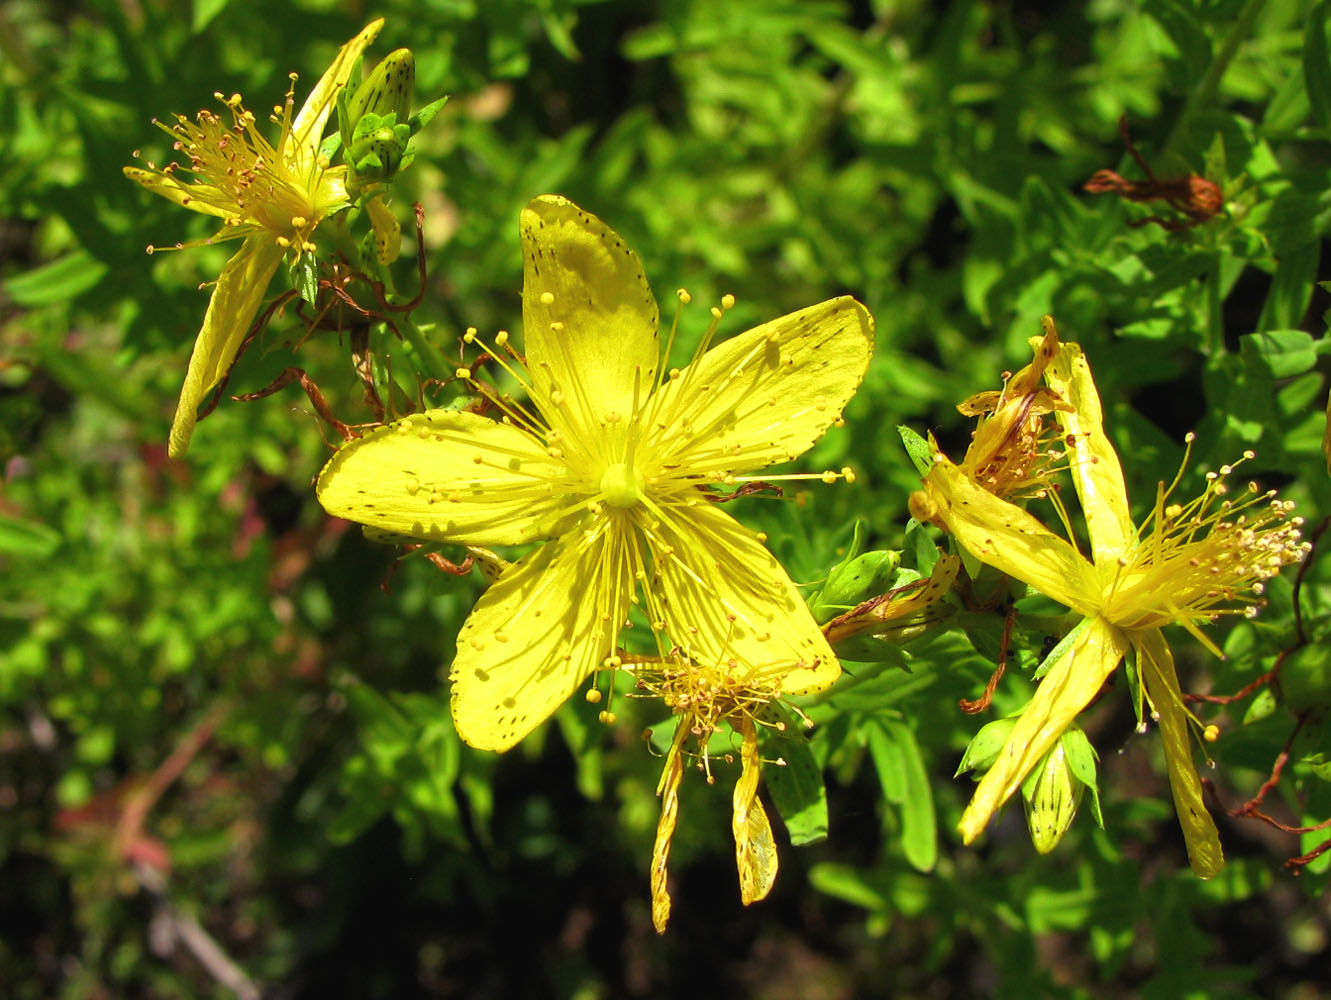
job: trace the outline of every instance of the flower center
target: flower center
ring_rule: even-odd
[[[601,476],[600,488],[608,505],[618,508],[630,508],[639,503],[643,496],[644,479],[635,467],[627,463],[617,463],[607,467]]]

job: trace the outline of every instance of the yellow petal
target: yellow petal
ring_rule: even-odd
[[[971,843],[983,830],[994,813],[1021,785],[1024,779],[1057,742],[1062,734],[1094,696],[1122,658],[1129,644],[1126,637],[1102,618],[1094,617],[1087,622],[1081,634],[1041,680],[1033,698],[1023,711],[993,766],[979,783],[958,827],[966,843]]]
[[[460,737],[473,747],[499,751],[510,748],[548,718],[612,652],[633,588],[633,581],[621,552],[622,539],[614,533],[573,531],[538,548],[505,571],[481,596],[461,629],[450,675],[452,716]]]
[[[680,718],[673,743],[668,753],[657,793],[661,798],[661,811],[653,851],[650,876],[653,924],[659,935],[665,932],[671,910],[671,901],[668,889],[668,862],[670,847],[677,821],[678,803],[678,791],[684,771],[681,746],[688,735],[693,716],[685,715]]]
[[[1223,854],[1216,826],[1203,801],[1201,782],[1194,762],[1188,722],[1170,648],[1159,629],[1150,629],[1140,634],[1137,641],[1139,669],[1148,695],[1158,717],[1170,782],[1179,822],[1183,831],[1192,870],[1201,878],[1211,878],[1223,867]]]
[[[1119,458],[1104,431],[1101,404],[1089,367],[1079,345],[1070,343],[1063,345],[1045,373],[1046,381],[1073,409],[1057,411],[1056,416],[1065,431],[1071,470],[1087,523],[1094,563],[1108,566],[1133,544],[1135,536]]]
[[[344,445],[326,465],[317,482],[317,498],[329,513],[401,535],[473,545],[516,544],[550,536],[561,515],[577,508],[563,488],[564,465],[549,458],[542,446],[521,430],[466,411],[430,410],[392,423]]]
[[[760,774],[760,762],[756,729],[752,720],[746,719],[740,724],[743,739],[741,754],[741,775],[735,785],[732,801],[733,806],[732,829],[735,841],[738,873],[742,903],[747,906],[766,897],[773,886],[778,868],[778,858],[771,826],[763,806],[757,795],[757,787]]]
[[[241,248],[226,264],[216,283],[192,353],[170,433],[168,450],[171,457],[180,457],[187,450],[196,420],[196,411],[205,396],[220,380],[232,363],[261,305],[272,277],[282,259],[283,251],[270,238],[260,235],[246,239]]]
[[[230,218],[232,214],[215,206],[212,202],[226,197],[215,187],[199,183],[183,184],[173,176],[157,170],[151,170],[130,166],[122,167],[124,175],[154,193],[162,196],[182,207],[204,214],[223,219]]]
[[[282,152],[287,158],[306,164],[312,164],[327,120],[336,105],[336,94],[348,81],[357,59],[377,36],[384,25],[384,19],[380,18],[371,22],[356,36],[341,47],[334,59],[311,91],[293,122],[292,137],[296,149]]]
[[[1048,596],[1087,616],[1094,615],[1100,603],[1101,589],[1095,568],[1066,541],[1054,534],[1029,513],[979,487],[947,459],[940,456],[924,481],[927,493],[936,508],[935,515],[960,544],[980,560],[1017,579],[1026,582]]]
[[[701,473],[747,471],[795,458],[809,448],[839,416],[861,381],[873,350],[874,324],[867,309],[851,297],[843,296],[788,314],[717,345],[664,386],[653,403],[652,423],[664,425],[661,447],[670,457],[667,462]]]
[[[755,537],[720,508],[694,493],[664,509],[653,546],[663,586],[664,604],[662,611],[670,638],[681,647],[684,659],[709,666],[730,667],[736,676],[752,686],[794,694],[821,690],[831,685],[840,674],[840,666],[802,598],[783,568]]]
[[[658,353],[657,332],[658,310],[638,259],[617,234],[597,218],[562,197],[549,195],[532,200],[521,214],[520,227],[524,260],[523,319],[527,366],[534,385],[533,397],[552,426],[578,439],[597,435],[606,414],[615,413],[626,420],[634,413],[635,399],[645,403],[654,385]]]
[[[397,260],[400,253],[401,241],[401,228],[399,223],[384,203],[381,196],[375,195],[366,205],[367,213],[371,221],[377,258],[380,264],[390,264]]]

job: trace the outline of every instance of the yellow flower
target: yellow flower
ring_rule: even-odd
[[[730,518],[706,491],[708,484],[745,482],[749,472],[802,454],[838,417],[863,376],[872,349],[872,320],[863,306],[846,296],[803,309],[723,342],[658,383],[658,309],[636,256],[604,223],[561,197],[543,196],[523,210],[525,368],[501,331],[488,349],[525,391],[530,403],[514,401],[459,370],[502,412],[501,421],[459,410],[433,410],[398,421],[345,445],[323,470],[316,489],[328,512],[401,535],[478,547],[546,541],[503,572],[478,601],[461,631],[451,672],[453,717],[462,738],[475,747],[506,750],[542,722],[596,669],[619,667],[618,638],[632,604],[639,604],[663,653],[666,631],[683,658],[694,662],[778,664],[786,693],[822,689],[839,675],[839,666],[796,588],[756,535]],[[708,340],[723,310],[715,307]]]
[[[732,795],[732,825],[742,903],[747,906],[766,897],[774,883],[779,865],[771,825],[757,791],[761,765],[758,746],[757,721],[767,706],[780,697],[786,685],[785,671],[777,668],[757,669],[732,661],[719,667],[707,668],[674,658],[625,665],[635,673],[639,688],[660,697],[679,719],[657,790],[662,803],[651,867],[651,881],[653,922],[658,933],[664,933],[671,910],[667,866],[678,810],[678,792],[688,754],[684,746],[692,736],[699,748],[697,756],[710,784],[712,780],[708,741],[727,724],[741,736],[741,771]]]
[[[281,129],[274,145],[258,129],[256,116],[243,107],[240,96],[214,95],[227,106],[227,117],[201,110],[194,120],[178,115],[173,125],[158,124],[173,138],[173,148],[188,158],[188,164],[170,163],[161,168],[124,167],[126,177],[186,208],[221,219],[222,228],[216,235],[189,246],[239,239],[244,241],[218,277],[194,349],[170,433],[169,454],[178,458],[189,447],[199,403],[230,367],[265,295],[270,280],[285,256],[312,251],[311,234],[330,211],[347,203],[344,166],[332,167],[318,153],[324,126],[361,53],[379,33],[384,21],[378,18],[342,47],[294,118],[294,79],[282,107],[275,107],[271,119]],[[194,176],[187,184],[175,176],[181,169]]]
[[[1184,506],[1170,501],[1175,485],[1159,488],[1149,519],[1138,528],[1132,525],[1120,462],[1104,431],[1098,393],[1078,344],[1059,344],[1043,375],[1064,406],[1054,407],[1087,526],[1092,556],[1091,560],[1022,509],[995,496],[940,454],[925,481],[925,490],[912,497],[912,510],[943,525],[976,558],[1030,585],[1084,616],[1048,669],[995,762],[980,783],[958,827],[969,844],[1092,698],[1128,651],[1133,652],[1143,691],[1161,728],[1172,792],[1194,872],[1205,878],[1215,874],[1224,862],[1216,829],[1202,801],[1188,730],[1191,713],[1185,708],[1163,625],[1180,624],[1218,655],[1219,651],[1198,628],[1223,613],[1254,612],[1264,581],[1305,556],[1308,545],[1299,542],[1301,518],[1288,518],[1293,505],[1255,491],[1238,500],[1226,500],[1228,467],[1209,475],[1205,493]]]

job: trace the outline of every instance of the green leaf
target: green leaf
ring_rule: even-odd
[[[1311,335],[1296,329],[1279,329],[1245,335],[1240,341],[1241,356],[1273,378],[1280,379],[1299,375],[1311,369],[1317,362],[1317,351],[1315,342]]]
[[[34,307],[69,301],[95,287],[107,273],[107,266],[85,250],[80,249],[33,270],[3,282],[4,289],[19,306]]]
[[[1331,15],[1326,0],[1321,0],[1308,15],[1304,25],[1303,72],[1309,101],[1315,120],[1325,129],[1331,130],[1331,47],[1328,43],[1328,19]]]
[[[0,554],[24,558],[42,559],[50,556],[58,549],[63,539],[60,533],[52,527],[37,521],[0,514]]]
[[[199,34],[228,6],[229,0],[193,0],[192,7],[192,29],[195,34]]]
[[[822,773],[814,758],[799,721],[790,711],[774,703],[764,711],[765,718],[774,712],[785,726],[783,730],[761,726],[764,755],[771,759],[763,768],[763,778],[773,805],[784,821],[792,844],[798,846],[816,843],[825,840],[828,834],[828,808]]]
[[[906,778],[904,765],[892,739],[886,730],[879,726],[870,726],[867,730],[868,748],[886,800],[894,804],[900,804],[906,796]]]
[[[905,781],[905,793],[901,805],[903,848],[908,862],[919,871],[926,872],[933,870],[937,860],[937,826],[930,783],[913,729],[896,722],[882,722],[883,727],[890,733],[899,753]]]
[[[1284,255],[1278,263],[1258,324],[1259,330],[1293,329],[1299,326],[1310,303],[1320,256],[1320,240],[1312,240]]]

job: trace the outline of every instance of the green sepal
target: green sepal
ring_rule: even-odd
[[[1018,720],[1016,716],[993,720],[981,728],[968,745],[954,775],[956,777],[970,770],[976,771],[976,781],[992,767]]]
[[[415,135],[423,129],[438,113],[449,100],[449,94],[427,104],[411,115],[408,121],[411,135]]]
[[[313,305],[316,301],[318,289],[318,274],[317,261],[313,253],[301,252],[289,266],[289,275],[292,286],[297,292],[301,299]]]
[[[930,442],[906,425],[898,425],[897,430],[909,458],[921,477],[927,476],[934,465],[934,455],[935,451]]]

